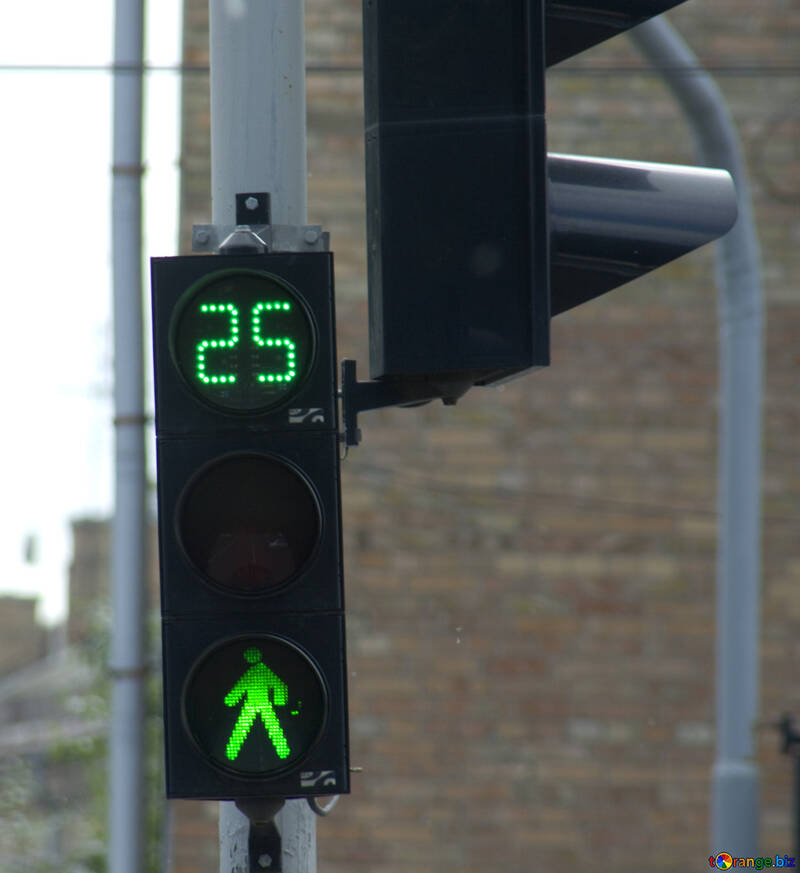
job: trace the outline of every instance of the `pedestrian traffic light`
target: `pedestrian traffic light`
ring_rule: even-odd
[[[471,385],[496,382],[549,363],[550,318],[722,235],[732,226],[737,210],[731,178],[723,171],[547,154],[545,131],[545,69],[678,4],[683,0],[396,0],[364,1],[366,176],[371,375],[386,382],[426,381],[453,398]]]
[[[234,254],[153,258],[152,277],[167,796],[224,799],[339,794],[349,791],[336,382],[332,257],[327,251],[296,254]]]

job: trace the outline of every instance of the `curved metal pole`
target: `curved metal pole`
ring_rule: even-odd
[[[758,856],[759,779],[755,756],[755,732],[759,707],[760,534],[761,416],[763,341],[763,311],[759,251],[746,171],[737,136],[720,91],[674,28],[661,16],[630,31],[631,39],[662,75],[689,120],[702,162],[729,170],[737,186],[739,219],[716,248],[720,350],[720,391],[718,485],[718,543],[716,593],[716,756],[712,771],[711,852],[726,851],[741,858]]]

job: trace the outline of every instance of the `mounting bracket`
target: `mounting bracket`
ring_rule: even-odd
[[[339,393],[342,401],[343,441],[346,448],[358,445],[361,439],[361,433],[357,423],[357,417],[360,412],[392,406],[408,407],[422,405],[435,399],[441,399],[445,405],[453,405],[473,384],[472,379],[451,381],[441,377],[433,378],[425,376],[397,378],[359,382],[356,376],[356,360],[344,359],[341,364],[341,387]]]

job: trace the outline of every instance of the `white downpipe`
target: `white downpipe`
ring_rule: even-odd
[[[112,623],[109,667],[112,683],[109,761],[109,817],[108,868],[111,873],[140,873],[144,868],[144,810],[145,554],[145,442],[144,431],[142,263],[142,158],[143,0],[116,0],[113,94],[112,243],[113,276],[115,492],[111,555]]]

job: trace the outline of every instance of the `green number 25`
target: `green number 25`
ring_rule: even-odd
[[[239,310],[233,303],[205,303],[200,306],[200,313],[214,315],[227,315],[229,324],[229,335],[224,338],[203,338],[195,346],[195,376],[205,384],[231,384],[237,381],[237,373],[214,373],[209,369],[208,360],[209,350],[233,349],[240,341],[239,330]],[[295,343],[287,337],[262,336],[262,313],[291,311],[293,305],[288,301],[257,302],[250,311],[250,330],[249,341],[258,347],[283,348],[285,355],[285,370],[278,372],[255,372],[254,377],[259,383],[289,383],[297,376]]]

